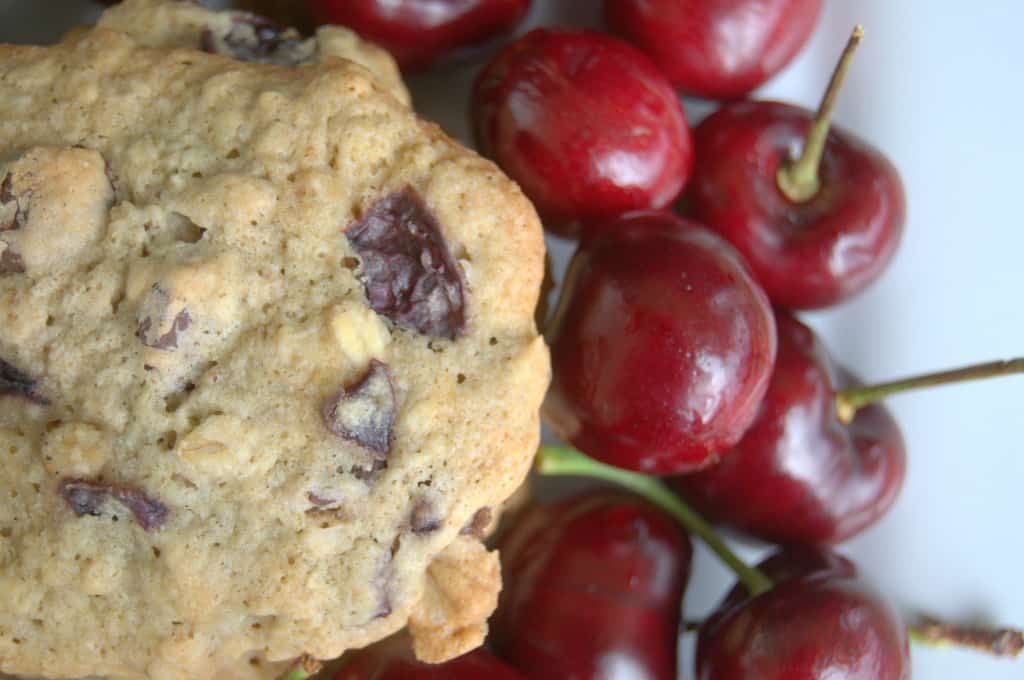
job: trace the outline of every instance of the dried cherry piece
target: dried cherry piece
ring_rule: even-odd
[[[356,478],[368,484],[374,482],[380,473],[387,468],[387,464],[386,460],[378,459],[376,457],[368,467],[352,466],[349,471]]]
[[[22,257],[8,248],[0,255],[0,275],[24,273],[25,269],[24,263]]]
[[[0,231],[19,229],[24,226],[27,215],[23,211],[17,196],[13,192],[13,176],[9,172],[0,183]]]
[[[113,499],[127,508],[133,515],[140,526],[147,531],[159,528],[165,523],[169,512],[166,506],[140,489],[135,487],[81,479],[68,478],[61,481],[58,490],[62,497],[77,517],[85,515],[102,516],[104,507],[109,499]]]
[[[486,538],[487,529],[493,521],[493,512],[490,507],[484,506],[475,512],[468,523],[460,530],[460,534],[473,536],[479,539]]]
[[[49,400],[39,393],[37,382],[28,375],[0,358],[0,396],[17,396],[25,398],[33,402],[43,405],[49,404]],[[0,258],[0,265],[2,265],[2,258]]]
[[[14,192],[12,174],[8,173],[0,183],[0,232],[16,230],[23,228],[27,222],[28,214],[27,200],[30,196],[30,191],[27,195],[20,197]],[[8,246],[0,255],[0,276],[7,274],[25,273],[25,269],[22,257]]]
[[[393,385],[387,365],[377,360],[372,360],[366,373],[355,383],[342,389],[323,406],[323,418],[328,429],[341,438],[355,442],[373,452],[378,459],[386,459],[391,447],[391,433],[396,411],[396,400]]]
[[[348,240],[362,260],[362,276],[371,309],[399,325],[432,336],[453,339],[462,333],[465,327],[464,286],[460,271],[450,253],[437,220],[418,194],[410,187],[382,198],[374,203],[362,218],[346,230]]]
[[[183,309],[174,317],[169,330],[156,337],[152,332],[152,317],[145,317],[139,324],[137,335],[145,346],[163,350],[172,350],[178,348],[178,334],[188,329],[192,321],[191,317],[187,309]]]
[[[273,64],[284,66],[297,66],[308,59],[311,51],[304,46],[305,40],[296,29],[283,27],[264,17],[246,12],[232,12],[231,17],[233,26],[226,34],[220,35],[209,29],[202,34],[200,47],[204,51],[211,53],[222,54],[242,61]]]
[[[420,498],[415,504],[410,514],[410,528],[413,533],[419,536],[430,534],[440,529],[443,523],[442,519],[438,514],[436,508],[432,502],[424,498]]]

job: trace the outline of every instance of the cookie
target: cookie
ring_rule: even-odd
[[[197,678],[264,668],[306,653],[324,660],[384,637],[409,624],[421,658],[442,661],[480,643],[500,585],[496,557],[479,543],[487,516],[523,482],[539,437],[538,409],[550,375],[547,350],[532,321],[545,257],[541,228],[531,204],[494,165],[458,145],[375,85],[366,70],[341,59],[297,69],[247,63],[191,50],[147,49],[120,32],[97,29],[72,42],[46,48],[0,46],[0,453],[0,672],[56,677]]]
[[[153,47],[187,47],[231,57],[239,60],[288,66],[322,62],[332,57],[348,59],[368,69],[381,86],[402,102],[409,105],[410,95],[401,78],[396,62],[386,50],[362,39],[349,29],[339,26],[321,26],[313,37],[305,38],[295,29],[282,27],[270,20],[253,13],[242,11],[214,11],[193,0],[124,0],[102,14],[97,26],[127,33],[142,45]]]

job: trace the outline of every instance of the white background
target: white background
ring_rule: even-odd
[[[1024,4],[1011,0],[965,3],[948,0],[826,0],[826,11],[810,44],[792,65],[758,94],[814,107],[853,23],[863,23],[866,35],[839,102],[836,121],[882,148],[901,170],[907,192],[909,217],[905,239],[892,267],[869,292],[836,310],[805,317],[824,334],[835,355],[867,380],[878,380],[975,361],[1024,354],[1024,318],[1020,296],[1024,289],[1024,221],[1021,216],[1024,153],[1021,27],[1024,22]],[[1024,464],[1021,435],[1023,379],[1008,379],[893,398],[890,406],[904,427],[910,461],[908,481],[896,508],[877,526],[841,549],[905,612],[924,610],[955,619],[1024,625],[1024,588],[1019,587],[1024,542],[1018,538]],[[0,41],[48,42],[72,25],[93,17],[96,6],[83,0],[0,0]],[[465,118],[469,84],[477,65],[411,79],[417,108],[467,142]],[[1024,662],[992,660],[965,652],[913,649],[914,677],[932,680],[982,677],[992,680],[1024,677]],[[698,618],[719,598],[732,579],[701,549],[687,595],[687,615]],[[598,0],[538,0],[528,24],[557,23],[597,26]],[[693,121],[710,108],[706,104],[686,102]],[[555,254],[565,258],[571,247],[551,241]],[[693,677],[687,659],[681,677]]]

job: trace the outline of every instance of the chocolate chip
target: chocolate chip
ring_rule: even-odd
[[[246,12],[230,12],[232,27],[227,33],[218,34],[211,30],[204,31],[201,37],[200,48],[205,52],[221,54],[243,61],[274,64],[284,66],[296,66],[310,59],[313,50],[295,29],[285,28],[264,17]]]
[[[442,525],[442,520],[437,514],[436,508],[432,502],[424,498],[420,498],[415,504],[410,515],[409,525],[413,533],[417,535],[425,535],[431,533],[440,529]]]
[[[377,201],[361,219],[347,229],[346,236],[363,262],[362,276],[371,309],[400,325],[427,335],[452,339],[462,333],[465,325],[464,286],[459,269],[450,254],[439,224],[422,200],[412,189],[408,188]]]
[[[108,500],[115,500],[128,509],[142,528],[148,531],[161,527],[165,522],[169,513],[166,506],[136,487],[79,479],[63,479],[58,486],[59,493],[77,517],[85,515],[100,516],[104,514],[104,509]]]
[[[154,328],[154,320],[152,315],[148,315],[140,319],[136,335],[144,345],[157,349],[170,351],[178,348],[179,340],[179,335],[188,329],[192,323],[191,315],[187,309],[181,309],[172,319],[167,330],[160,332],[164,325],[159,317]],[[152,310],[157,310],[161,316],[165,315],[170,304],[170,295],[158,284],[154,284],[146,302],[145,307]]]
[[[327,428],[333,433],[344,439],[353,441],[373,452],[378,459],[386,459],[391,447],[391,430],[395,419],[396,405],[394,390],[389,371],[385,364],[373,359],[366,374],[355,383],[344,388],[323,406],[323,417]]]
[[[26,374],[0,358],[0,397],[5,395],[22,397],[41,405],[48,405],[49,401],[39,392],[37,382]]]
[[[468,523],[461,529],[460,534],[473,536],[480,539],[485,538],[487,530],[493,519],[493,512],[489,507],[485,506],[477,510]]]

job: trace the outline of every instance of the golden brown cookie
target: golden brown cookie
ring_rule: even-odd
[[[0,46],[0,453],[0,672],[56,677],[207,678],[253,659],[272,664],[305,653],[327,659],[386,636],[412,621],[417,648],[436,661],[480,643],[498,586],[494,559],[464,530],[483,507],[496,507],[523,482],[539,437],[538,408],[548,380],[548,355],[532,319],[544,267],[542,231],[531,205],[495,166],[462,148],[376,87],[365,69],[341,60],[296,69],[245,63],[196,51],[142,48],[125,34],[99,29],[73,42],[49,48]]]

